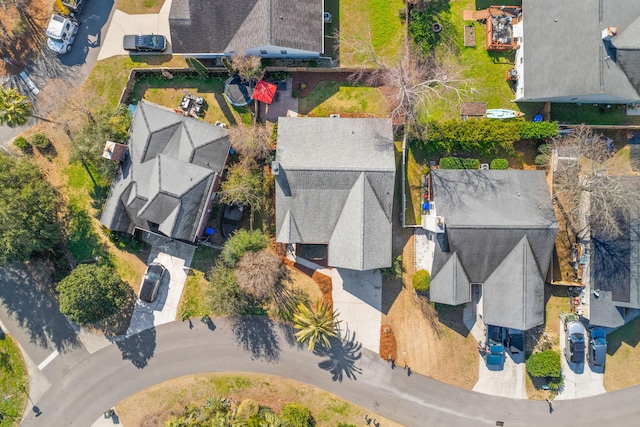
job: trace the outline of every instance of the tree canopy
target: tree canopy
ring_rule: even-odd
[[[262,170],[258,168],[254,161],[249,159],[231,166],[228,171],[226,179],[222,183],[219,192],[220,200],[224,203],[241,205],[250,207],[250,228],[253,229],[253,224],[254,212],[260,209],[260,203],[265,193]]]
[[[553,350],[544,351],[532,354],[526,362],[526,369],[529,374],[534,377],[551,377],[555,378],[560,377],[561,369],[560,353]]]
[[[0,264],[28,259],[33,253],[45,251],[56,245],[60,241],[59,210],[61,205],[58,193],[42,176],[38,168],[25,159],[15,159],[0,153]]]
[[[93,323],[106,318],[118,312],[130,299],[134,297],[132,289],[122,280],[114,269],[110,265],[82,264],[75,268],[71,273],[58,284],[57,289],[59,293],[60,311],[74,321],[83,325]]]
[[[7,126],[12,127],[18,126],[24,124],[31,115],[31,109],[32,105],[26,96],[21,95],[17,90],[12,88],[6,89],[0,86],[0,125],[6,124]]]

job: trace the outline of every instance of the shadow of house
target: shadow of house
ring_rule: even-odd
[[[169,14],[169,22],[173,53],[203,58],[209,58],[234,55],[253,55],[268,58],[318,58],[324,49],[323,0],[248,0],[231,4],[223,1],[187,0],[173,2]]]
[[[224,129],[146,102],[141,100],[136,110],[127,140],[128,152],[115,175],[100,221],[107,229],[133,234],[136,229],[148,231],[186,242],[194,242],[203,233],[216,190],[229,153],[228,131]]]
[[[590,324],[613,328],[621,326],[638,315],[640,308],[640,207],[636,200],[628,218],[619,214],[620,234],[616,234],[607,230],[606,225],[598,221],[591,221],[590,228],[589,257],[590,305]],[[637,195],[640,190],[640,177],[622,177],[622,184],[631,187],[631,194]],[[592,203],[589,218],[597,216],[596,206]]]
[[[516,55],[515,68],[519,77],[516,83],[516,101],[623,104],[640,101],[640,2],[623,0],[570,0],[559,2],[552,0],[524,0],[522,5],[523,13],[522,41],[521,48]]]
[[[361,271],[387,267],[391,266],[392,246],[392,211],[395,176],[394,148],[391,121],[386,119],[284,118],[278,120],[278,137],[276,157],[272,170],[276,176],[276,238],[279,243],[298,244],[318,244],[327,245],[328,261],[329,266]]]
[[[544,282],[551,261],[557,228],[557,224],[544,171],[500,170],[437,170],[431,172],[433,193],[423,227],[430,232],[430,238],[435,242],[431,278],[430,296],[432,301],[443,304],[456,305],[472,303],[485,324],[527,330],[544,322]]]

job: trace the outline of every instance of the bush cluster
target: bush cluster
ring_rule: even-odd
[[[280,417],[284,423],[291,427],[308,427],[312,425],[312,419],[311,414],[309,410],[305,405],[298,403],[286,403],[283,407],[280,413]]]
[[[501,170],[507,170],[509,167],[509,163],[507,159],[500,158],[496,159],[495,159],[490,162],[490,169]]]
[[[520,130],[520,138],[524,140],[537,140],[549,138],[554,137],[558,134],[559,126],[557,121],[551,122],[530,122],[526,121],[522,122]]]
[[[532,354],[526,361],[526,371],[533,377],[549,377],[556,378],[560,377],[561,369],[560,353],[553,350],[548,350]]]
[[[13,144],[24,153],[29,153],[33,150],[31,150],[31,145],[25,137],[19,136],[13,141]]]
[[[470,169],[475,170],[479,169],[480,165],[479,159],[464,158],[450,157],[444,157],[439,160],[439,165],[441,169]]]
[[[430,288],[430,273],[425,270],[418,270],[413,277],[412,282],[414,289],[418,292],[428,292]]]
[[[510,154],[514,152],[513,141],[520,140],[520,131],[521,121],[479,120],[451,120],[440,122],[432,121],[428,122],[428,130],[427,141],[421,142],[426,150],[433,153],[472,152],[481,155],[488,155],[505,153]]]
[[[29,142],[35,147],[41,149],[45,149],[47,148],[52,144],[46,134],[42,133],[36,133],[32,135],[31,136]]]

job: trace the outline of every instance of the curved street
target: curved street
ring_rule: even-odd
[[[32,411],[23,421],[22,426],[88,426],[101,416],[103,412],[131,394],[163,381],[185,375],[206,372],[252,372],[278,375],[314,385],[381,415],[407,426],[469,426],[476,425],[495,426],[497,421],[503,421],[505,426],[527,426],[551,423],[562,425],[601,426],[605,420],[609,425],[624,426],[637,425],[640,386],[587,399],[555,402],[551,414],[546,402],[499,398],[456,388],[419,375],[408,376],[406,371],[398,367],[394,370],[376,355],[360,348],[356,341],[335,341],[331,350],[314,354],[295,344],[290,330],[265,318],[247,318],[238,320],[216,319],[208,326],[195,319],[191,330],[187,322],[174,322],[132,336],[86,356],[63,376],[52,382],[50,388],[35,403],[41,412],[38,417]]]

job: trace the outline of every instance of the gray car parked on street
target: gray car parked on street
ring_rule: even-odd
[[[585,339],[586,331],[584,325],[577,321],[571,321],[565,324],[566,338],[566,342],[564,352],[566,358],[568,362],[578,364],[583,364],[585,356]]]

